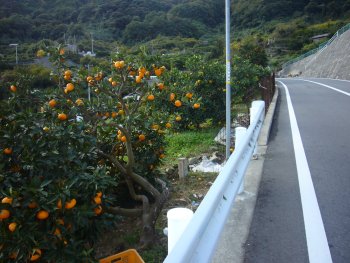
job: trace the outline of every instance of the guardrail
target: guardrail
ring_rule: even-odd
[[[182,234],[166,258],[164,263],[201,263],[210,262],[215,250],[216,245],[231,209],[233,203],[241,185],[250,160],[252,156],[263,122],[265,114],[265,106],[263,101],[254,102],[254,106],[257,107],[256,114],[243,139],[228,160],[226,164],[211,187]]]
[[[332,37],[332,38],[325,42],[319,45],[318,47],[303,54],[298,57],[291,60],[287,62],[282,65],[282,68],[284,68],[307,57],[314,54],[330,45],[333,41],[345,32],[350,29],[350,23],[349,23],[337,31]]]

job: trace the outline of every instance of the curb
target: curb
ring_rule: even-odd
[[[236,199],[224,227],[212,259],[211,263],[219,263],[223,262],[240,263],[244,261],[245,249],[243,248],[248,237],[251,223],[254,213],[255,204],[263,171],[263,166],[270,132],[276,107],[277,101],[279,94],[277,86],[275,93],[265,118],[258,140],[258,158],[251,160],[245,175],[244,188],[244,192],[236,197]]]

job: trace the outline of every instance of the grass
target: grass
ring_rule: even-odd
[[[186,131],[179,133],[175,133],[167,135],[166,140],[167,144],[166,151],[165,165],[170,164],[177,162],[177,159],[181,157],[185,157],[187,158],[197,156],[210,151],[210,147],[219,145],[213,140],[221,128],[216,127],[211,127],[209,128],[203,128],[199,130],[193,131]]]

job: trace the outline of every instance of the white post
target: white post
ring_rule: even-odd
[[[235,128],[235,150],[237,150],[245,135],[247,131],[247,128],[243,127],[239,127]],[[240,194],[244,192],[244,178],[243,176],[242,182],[238,191],[238,194]]]
[[[170,209],[167,213],[168,225],[168,231],[167,229],[168,235],[168,254],[169,254],[184,231],[186,227],[190,221],[193,215],[193,211],[189,209],[185,208],[172,208],[174,209]]]

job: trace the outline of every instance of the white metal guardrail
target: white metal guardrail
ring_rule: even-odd
[[[201,263],[210,262],[215,250],[216,245],[226,221],[240,186],[243,181],[244,175],[250,161],[264,120],[265,106],[263,101],[253,102],[253,106],[257,107],[256,116],[247,131],[245,136],[242,141],[231,156],[211,187],[182,234],[166,258],[164,263]]]

